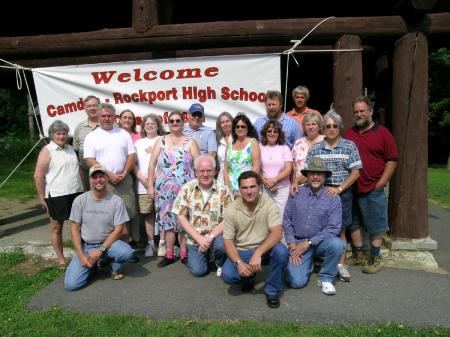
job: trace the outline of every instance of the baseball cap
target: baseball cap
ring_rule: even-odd
[[[198,112],[202,112],[200,113],[204,114],[204,108],[201,104],[197,103],[193,104],[192,104],[188,111],[189,113]]]
[[[92,166],[89,171],[89,177],[91,177],[97,172],[101,172],[106,174],[107,172],[106,168],[100,164],[95,164],[97,165]]]

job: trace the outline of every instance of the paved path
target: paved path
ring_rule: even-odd
[[[146,316],[152,319],[178,319],[185,318],[208,319],[233,319],[281,322],[288,321],[307,323],[377,323],[400,322],[413,326],[437,326],[450,327],[450,275],[392,268],[385,268],[376,275],[364,275],[358,266],[351,269],[352,279],[350,283],[337,282],[337,295],[327,296],[322,294],[316,284],[317,275],[313,274],[308,286],[301,290],[287,289],[283,295],[280,309],[268,309],[262,290],[264,275],[260,275],[255,291],[248,294],[241,293],[238,287],[225,285],[214,273],[199,279],[191,277],[186,267],[177,263],[161,270],[156,267],[156,258],[146,259],[141,255],[141,263],[127,265],[125,270],[127,277],[122,281],[113,281],[106,272],[100,271],[86,288],[76,292],[68,292],[63,289],[63,279],[59,278],[33,297],[29,302],[29,307],[34,310],[48,309],[56,305],[63,308],[88,312],[121,313]],[[438,250],[434,253],[435,257],[443,271],[450,271],[450,212],[430,204],[429,217],[431,237],[438,241]],[[6,231],[7,222],[3,217],[0,221],[0,233],[3,228],[7,236],[0,239],[0,245],[10,241],[32,242],[35,231],[40,229],[42,238],[49,235],[48,225],[37,225],[36,220],[45,223],[45,219],[35,220],[18,225],[22,230],[9,226]]]

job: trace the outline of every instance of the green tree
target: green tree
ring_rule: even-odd
[[[447,159],[447,168],[450,169],[450,82],[450,49],[446,48],[441,48],[431,54],[429,60],[429,130],[430,144],[440,144],[439,151],[445,151],[445,155]]]
[[[24,134],[28,133],[27,106],[27,97],[25,91],[11,90],[0,88],[0,137],[2,137],[9,133],[10,134]]]

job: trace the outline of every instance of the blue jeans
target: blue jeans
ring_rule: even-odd
[[[208,272],[209,252],[200,253],[198,250],[199,247],[196,245],[187,244],[188,256],[188,267],[192,275],[196,277],[200,277],[206,275]],[[220,236],[215,237],[212,244],[212,250],[214,254],[214,258],[215,262],[218,267],[222,267],[226,258],[224,248],[224,244],[223,235],[218,235]]]
[[[297,266],[293,265],[290,261],[287,267],[287,280],[292,288],[302,288],[306,286],[314,267],[314,256],[321,256],[325,258],[319,273],[319,279],[322,281],[332,282],[336,276],[337,272],[337,265],[341,256],[345,249],[345,245],[339,237],[329,237],[323,241],[317,246],[308,248],[301,260],[301,263]]]
[[[375,189],[367,194],[358,194],[356,197],[358,209],[354,209],[353,220],[355,226],[361,226],[371,235],[379,235],[384,233],[389,230],[388,222],[387,205],[386,196],[383,189]]]
[[[85,286],[93,269],[81,266],[77,253],[74,250],[72,259],[67,269],[64,282],[65,288],[70,291],[77,290]],[[133,249],[126,243],[120,240],[117,240],[107,249],[103,256],[112,260],[111,269],[115,272],[120,271],[122,267],[122,264],[131,259],[133,255]],[[83,251],[86,256],[91,251],[98,249],[101,245],[101,243],[92,244],[84,243],[83,246]]]
[[[269,275],[266,281],[264,290],[267,295],[279,295],[283,288],[284,278],[284,271],[285,271],[289,256],[287,248],[283,244],[279,243],[264,255],[270,257],[270,261],[269,268],[270,268]],[[221,277],[226,284],[243,284],[248,283],[254,280],[255,276],[247,277],[245,278],[241,277],[237,269],[229,258],[227,258],[223,266]],[[254,250],[238,250],[241,260],[248,264],[253,254]]]

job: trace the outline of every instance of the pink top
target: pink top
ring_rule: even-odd
[[[312,146],[312,145],[321,141],[324,139],[324,135],[319,135],[315,140],[315,142],[313,143],[308,144],[307,138],[303,137],[297,140],[294,145],[292,149],[292,151],[293,159],[296,165],[296,173],[297,175],[301,175],[301,170],[305,168],[304,166],[306,157],[309,150]]]
[[[291,151],[287,145],[264,145],[260,144],[261,155],[262,171],[264,175],[270,178],[274,178],[283,170],[285,162],[292,162],[293,160]],[[288,176],[277,184],[275,188],[280,188],[290,186],[290,180]]]
[[[131,136],[133,144],[134,143],[138,140],[142,138],[141,134],[136,132],[137,133],[133,133],[132,131]]]

